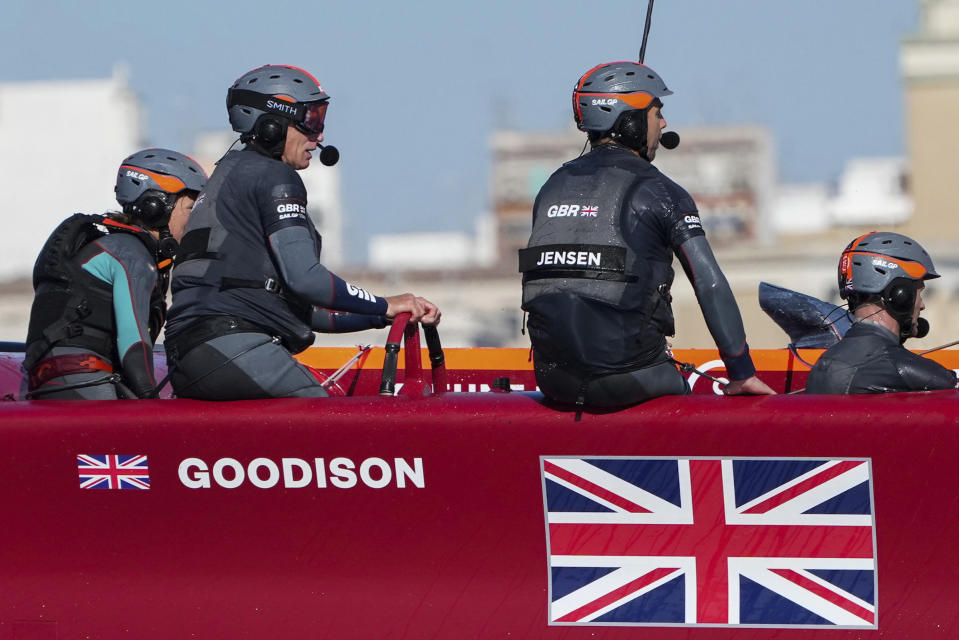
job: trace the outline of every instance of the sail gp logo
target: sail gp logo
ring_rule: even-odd
[[[541,458],[550,575],[549,618],[551,625],[710,626],[836,628],[877,628],[875,538],[870,461],[866,459],[805,459],[545,457]]]

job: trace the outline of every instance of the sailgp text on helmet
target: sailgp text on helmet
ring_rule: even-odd
[[[652,69],[644,64],[628,61],[620,61],[598,65],[581,76],[573,90],[572,97],[574,120],[579,130],[590,133],[593,138],[612,131],[621,115],[630,111],[647,109],[658,99],[672,94],[660,76]]]
[[[897,233],[887,232],[870,232],[855,239],[843,250],[838,267],[838,280],[840,296],[845,300],[854,294],[880,294],[887,290],[894,281],[902,279],[920,282],[939,277],[931,258],[919,243],[908,237]]]
[[[230,122],[233,130],[245,137],[255,136],[258,124],[265,116],[274,122],[279,121],[291,124],[307,135],[322,133],[327,105],[330,98],[315,78],[303,69],[284,65],[265,65],[254,69],[240,76],[228,90],[226,101]],[[279,137],[285,137],[285,128]]]
[[[159,228],[166,225],[178,196],[184,192],[194,198],[205,188],[207,176],[202,167],[189,156],[169,149],[159,148],[149,148],[137,152],[124,159],[119,167],[115,188],[116,199],[125,211],[139,218],[150,228]]]

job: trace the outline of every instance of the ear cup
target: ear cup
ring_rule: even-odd
[[[155,229],[166,225],[169,219],[169,212],[167,204],[163,199],[155,196],[148,196],[140,199],[136,204],[135,216],[147,227]]]
[[[883,292],[883,301],[886,307],[894,314],[911,314],[915,304],[917,293],[916,287],[910,282],[905,282],[895,281]]]
[[[257,139],[262,146],[268,148],[283,141],[286,135],[286,124],[277,119],[265,116],[260,118],[256,123],[254,132]]]
[[[644,110],[633,110],[623,113],[618,119],[614,128],[614,138],[626,146],[638,151],[645,151],[646,143],[646,130],[647,112]]]

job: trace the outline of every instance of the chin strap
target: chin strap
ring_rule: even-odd
[[[158,255],[160,259],[157,264],[161,268],[168,265],[163,265],[163,262],[170,263],[175,256],[179,247],[178,243],[169,230],[166,225],[158,230],[159,235],[158,242]]]

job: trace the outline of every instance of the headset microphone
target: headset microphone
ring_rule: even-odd
[[[676,148],[680,143],[680,138],[679,134],[673,131],[669,131],[664,133],[663,133],[660,139],[660,145],[666,149],[670,150]]]
[[[331,145],[323,145],[318,143],[317,147],[321,149],[319,157],[321,163],[326,166],[333,166],[339,161],[340,154],[337,148]]]
[[[930,325],[928,321],[924,318],[919,317],[917,321],[916,326],[916,330],[914,336],[916,338],[922,338],[928,335],[930,329]]]

